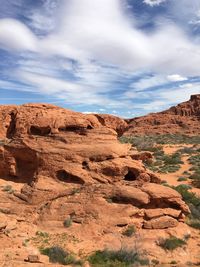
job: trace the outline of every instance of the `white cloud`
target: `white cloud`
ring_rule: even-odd
[[[143,0],[144,3],[148,5],[153,6],[159,5],[167,0]]]
[[[134,92],[146,90],[151,88],[154,87],[162,86],[173,82],[180,82],[187,81],[188,78],[182,76],[178,74],[173,74],[165,76],[163,75],[155,74],[155,75],[148,77],[144,77],[139,80],[140,81],[135,82],[130,85],[130,88],[134,89],[133,95],[134,97]],[[126,93],[129,95],[132,90],[130,90]]]
[[[200,83],[196,83],[192,85],[187,83],[187,84],[177,87],[163,88],[155,91],[141,92],[135,92],[133,103],[132,106],[135,108],[143,110],[147,112],[156,112],[160,110],[164,110],[176,104],[189,100],[190,96],[193,94],[200,94]],[[137,99],[145,99],[145,103],[138,103]]]
[[[36,51],[37,45],[37,39],[34,35],[25,25],[20,22],[16,20],[10,19],[1,19],[0,22],[0,47],[5,49],[8,50],[21,51],[25,50]]]
[[[176,25],[163,20],[159,27],[148,33],[138,29],[135,22],[137,18],[133,18],[124,8],[122,0],[60,0],[60,9],[55,7],[55,0],[46,1],[53,5],[53,19],[43,16],[43,12],[31,13],[32,25],[35,29],[46,30],[46,35],[36,35],[26,26],[17,20],[9,19],[0,20],[0,47],[8,50],[22,52],[24,59],[19,62],[18,72],[11,73],[16,79],[27,84],[27,89],[47,94],[53,95],[61,100],[75,104],[108,105],[115,109],[120,106],[130,106],[129,98],[142,97],[149,101],[157,97],[153,103],[143,105],[145,110],[150,109],[154,106],[162,108],[163,100],[170,101],[158,91],[158,96],[146,92],[148,88],[165,85],[175,82],[189,82],[189,76],[200,76],[199,64],[200,60],[200,48],[198,39],[189,36]],[[131,85],[125,95],[117,97],[112,97],[112,91],[124,79],[130,80],[135,72],[146,73],[154,73],[154,76],[141,79]],[[145,0],[146,5],[157,5],[164,1]],[[180,89],[189,91],[189,87],[180,85]],[[33,54],[24,54],[28,50]],[[165,89],[170,95],[171,90]],[[187,3],[184,0],[180,3]],[[196,93],[199,90],[195,87]]]
[[[195,87],[195,84],[190,83],[186,83],[186,84],[179,85],[180,88],[190,88]]]
[[[147,69],[154,72],[170,74],[169,71],[173,73],[179,73],[184,76],[199,75],[200,49],[199,44],[194,40],[190,39],[176,26],[172,24],[165,24],[151,34],[147,34],[137,29],[134,25],[134,18],[130,18],[125,12],[121,0],[74,0],[63,1],[61,11],[56,15],[55,29],[52,33],[39,39],[35,37],[27,27],[21,23],[15,20],[0,20],[0,28],[1,46],[12,49],[19,49],[23,50],[28,49],[39,53],[46,56],[52,55],[56,55],[77,60],[82,64],[86,61],[94,60],[108,64],[112,64],[129,71],[134,71]]]
[[[176,88],[171,88],[167,90],[164,90],[164,89],[159,92],[158,93],[158,97],[162,98],[165,102],[166,103],[170,104],[183,102],[189,100],[189,99],[192,94],[196,94],[200,93],[200,88],[199,86],[200,84],[196,84],[191,88],[186,87]]]
[[[168,75],[167,77],[169,81],[175,82],[186,81],[188,78],[182,76],[178,74],[171,74],[173,75]]]

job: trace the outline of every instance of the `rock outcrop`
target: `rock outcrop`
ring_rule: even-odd
[[[189,101],[187,101],[162,112],[154,113],[141,117],[131,119],[127,121],[128,125],[123,134],[127,136],[141,134],[145,135],[156,134],[177,134],[175,133],[181,134],[196,135],[200,134],[200,95],[192,95]]]
[[[0,152],[0,176],[8,180],[24,184],[21,190],[15,191],[9,198],[12,204],[4,207],[12,210],[21,203],[26,203],[25,207],[17,208],[21,215],[27,216],[27,209],[31,212],[36,209],[35,223],[52,224],[56,221],[62,224],[67,216],[74,222],[82,227],[89,223],[103,228],[127,225],[134,223],[140,228],[162,228],[175,227],[184,214],[190,213],[188,208],[177,192],[172,189],[160,185],[160,179],[144,167],[142,160],[152,156],[148,155],[133,156],[130,152],[130,145],[118,143],[117,137],[121,134],[126,123],[114,117],[109,119],[109,115],[86,115],[47,104],[29,104],[20,106],[0,106],[0,119],[1,123],[0,134],[1,143]]]

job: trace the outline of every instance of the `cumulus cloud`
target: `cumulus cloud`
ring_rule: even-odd
[[[83,62],[87,60],[95,60],[109,64],[113,64],[125,69],[133,71],[140,69],[148,69],[152,71],[173,72],[178,72],[182,75],[195,75],[199,74],[198,62],[200,61],[200,50],[199,45],[190,40],[181,30],[174,25],[165,25],[151,34],[146,34],[136,28],[123,9],[120,0],[82,0],[81,2],[76,0],[70,0],[66,2],[63,0],[62,10],[59,14],[56,25],[56,30],[52,33],[39,39],[35,37],[27,27],[18,21],[14,20],[0,20],[0,30],[1,44],[4,48],[19,49],[27,49],[48,55],[57,55]]]

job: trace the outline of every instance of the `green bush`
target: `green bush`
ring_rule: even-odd
[[[194,187],[199,188],[200,188],[200,177],[196,179],[193,179],[192,184]]]
[[[185,171],[181,174],[186,175],[190,175],[190,172],[186,171]]]
[[[196,152],[196,150],[194,148],[190,147],[185,147],[183,148],[178,150],[177,152],[183,154],[192,154]]]
[[[66,219],[63,223],[64,227],[69,228],[72,224],[72,220],[73,219],[70,218]]]
[[[187,181],[187,178],[185,177],[179,177],[177,180],[177,181],[182,182],[183,181]]]
[[[137,136],[132,136],[126,137],[124,136],[120,138],[120,141],[123,143],[130,143],[137,147],[140,143],[160,144],[162,145],[165,144],[199,144],[200,142],[200,136],[190,136],[178,134],[162,134],[164,135],[159,135]]]
[[[128,226],[128,227],[122,234],[125,236],[130,237],[134,235],[136,231],[136,230],[134,225],[132,225]]]
[[[180,167],[179,165],[164,165],[160,167],[159,170],[160,173],[172,173],[177,171],[181,168]]]
[[[184,187],[182,186],[184,185],[180,185],[176,187],[173,188],[176,190],[181,194],[183,199],[188,205],[190,209],[191,213],[191,214],[188,215],[186,223],[190,226],[194,228],[196,228],[200,229],[200,198],[193,193],[188,191],[188,188]]]
[[[185,241],[182,239],[180,239],[174,236],[171,236],[170,238],[162,240],[159,245],[160,245],[163,249],[172,251],[178,248],[178,247],[182,247],[182,246],[186,245],[186,241]]]
[[[192,156],[188,159],[190,163],[190,164],[195,165],[196,165],[200,166],[200,155],[199,154],[197,155]]]
[[[163,150],[157,151],[159,152],[154,153],[154,155],[156,159],[155,161],[150,163],[151,164],[146,164],[146,165],[150,170],[154,172],[165,173],[173,173],[179,170],[180,168],[180,164],[183,164],[183,162],[181,159],[181,154],[179,153],[175,153],[171,155],[166,155]]]
[[[11,185],[7,185],[3,187],[2,191],[7,192],[10,194],[12,194],[14,191]]]
[[[171,155],[164,155],[162,159],[165,165],[174,165],[183,164],[183,161],[181,159],[181,154],[179,153],[175,153]]]
[[[39,236],[43,238],[48,238],[49,236],[50,235],[46,232],[38,231],[36,232],[36,236]]]
[[[64,265],[75,264],[80,265],[81,263],[81,262],[76,260],[74,256],[64,250],[60,247],[56,246],[48,248],[44,248],[40,250],[41,254],[46,255],[49,257],[49,261],[52,263],[58,263]]]
[[[192,227],[198,229],[200,229],[200,219],[191,218],[193,217],[191,216],[190,215],[187,221],[187,224]]]
[[[148,264],[148,260],[146,259],[141,259],[139,254],[135,251],[129,251],[121,249],[122,250],[116,251],[112,251],[106,250],[102,251],[98,251],[91,255],[88,259],[92,267],[130,267],[134,265],[132,264],[137,264],[144,265]]]

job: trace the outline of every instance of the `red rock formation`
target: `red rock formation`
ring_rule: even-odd
[[[0,106],[0,117],[1,125],[0,176],[18,183],[25,183],[20,191],[15,191],[12,197],[15,204],[20,200],[36,208],[39,221],[45,222],[53,220],[63,221],[65,216],[73,216],[73,220],[77,222],[92,222],[107,227],[109,222],[110,226],[122,225],[125,220],[125,225],[133,222],[134,214],[139,227],[154,228],[158,227],[165,228],[175,226],[180,218],[173,218],[175,213],[185,214],[189,212],[187,207],[177,192],[164,186],[158,185],[160,182],[159,178],[145,168],[142,162],[143,156],[148,157],[152,155],[143,155],[136,160],[131,154],[129,144],[120,144],[117,139],[117,132],[121,133],[122,128],[127,125],[120,119],[104,115],[87,115],[46,104],[29,104],[20,106]],[[150,209],[165,209],[170,208],[170,212],[160,213],[159,221],[146,222],[155,219],[147,217],[144,211]],[[113,214],[112,221],[106,214]],[[122,210],[131,209],[130,214]],[[109,203],[104,199],[110,199],[113,204]]]
[[[179,133],[183,134],[196,135],[200,134],[200,95],[192,95],[189,101],[180,104],[165,111],[157,113],[152,113],[145,116],[127,120],[128,126],[124,133],[127,136],[135,134],[135,135],[140,134],[138,135],[145,134],[143,135],[154,134],[165,134],[169,133],[172,134]]]

